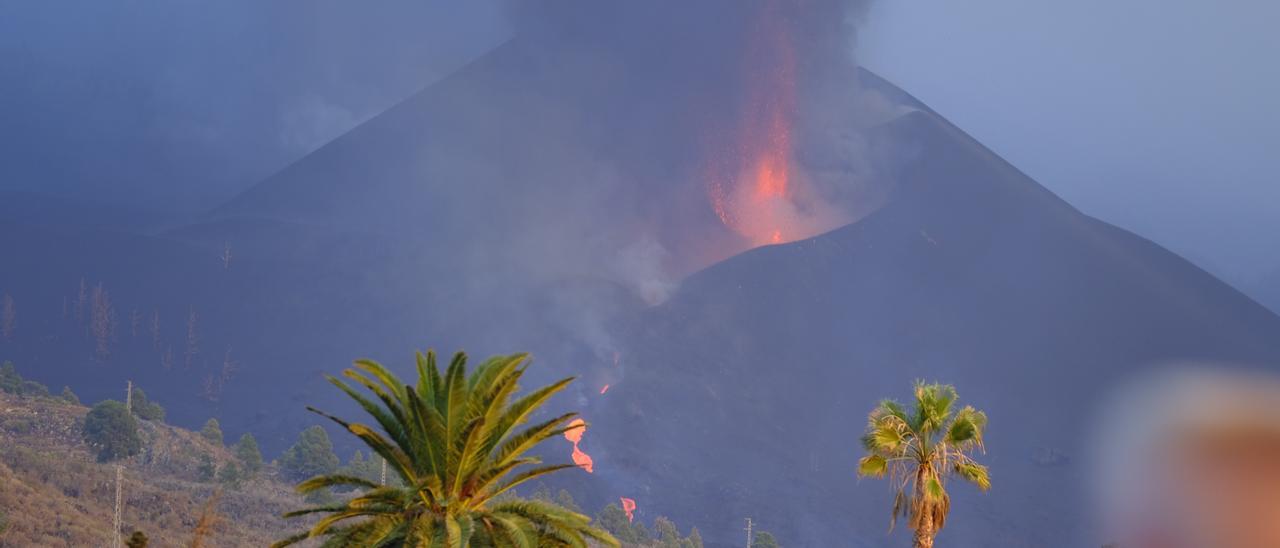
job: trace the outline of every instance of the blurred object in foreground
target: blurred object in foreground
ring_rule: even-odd
[[[1243,548],[1280,547],[1280,377],[1251,373],[1185,371],[1148,378],[1121,391],[1102,417],[1097,477],[1108,541],[1121,548]]]

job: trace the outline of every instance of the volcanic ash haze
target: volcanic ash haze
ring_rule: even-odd
[[[87,401],[115,396],[117,379],[130,378],[165,398],[172,422],[192,427],[215,415],[229,431],[254,431],[267,453],[278,453],[313,419],[302,406],[342,408],[324,378],[353,357],[373,357],[400,369],[405,348],[466,348],[476,354],[529,349],[541,363],[531,376],[583,376],[568,404],[592,421],[576,460],[592,469],[566,479],[591,508],[621,501],[640,519],[663,514],[702,529],[710,541],[737,542],[742,517],[753,517],[792,546],[878,546],[902,540],[883,536],[890,493],[853,477],[863,417],[877,399],[901,394],[915,377],[956,383],[964,398],[992,415],[987,458],[995,473],[993,491],[982,497],[959,488],[943,541],[960,546],[1094,546],[1083,519],[1077,467],[1033,461],[1037,446],[1070,456],[1081,451],[1082,418],[1100,387],[1137,369],[1183,358],[1280,365],[1280,318],[1160,247],[1074,210],[901,90],[855,67],[850,53],[863,2],[711,0],[689,3],[513,4],[514,39],[274,175],[194,224],[161,236],[5,224],[0,243],[15,264],[40,264],[40,270],[2,270],[0,282],[21,306],[15,363],[34,364],[46,385],[72,385]],[[85,330],[58,312],[83,279],[103,282],[122,311],[137,308],[164,322],[158,336],[122,339],[107,362],[87,358],[74,344]],[[162,367],[166,346],[182,355],[190,317],[198,317],[200,350],[189,369]],[[240,365],[213,400],[193,398],[217,375],[228,347]],[[574,460],[571,438],[549,449],[548,460]],[[229,242],[236,258],[228,269],[216,259]],[[61,326],[52,339],[38,325]]]
[[[346,156],[326,169],[360,174],[360,185],[340,176],[344,199],[288,201],[297,192],[316,193],[320,180],[338,181],[307,159],[219,210],[219,216],[262,215],[326,224],[341,223],[416,236],[432,249],[452,248],[475,268],[514,262],[539,284],[571,277],[599,277],[619,283],[650,304],[663,301],[684,275],[752,247],[802,239],[846,224],[878,206],[885,191],[878,167],[892,162],[889,152],[871,150],[861,129],[867,119],[883,118],[874,101],[858,100],[853,49],[855,25],[865,10],[865,2],[820,0],[714,1],[690,3],[512,3],[508,9],[517,38],[456,74],[327,147]],[[463,211],[493,211],[484,224],[458,231]],[[393,153],[381,154],[369,142],[380,137]]]
[[[612,358],[619,346],[611,319],[666,300],[688,274],[753,247],[802,239],[855,220],[882,204],[903,155],[893,147],[877,147],[868,129],[897,113],[873,91],[861,94],[852,54],[855,26],[866,7],[861,2],[713,1],[678,5],[662,3],[514,4],[509,9],[517,37],[459,71],[322,148],[214,211],[210,223],[242,226],[247,218],[261,218],[335,231],[355,231],[393,240],[395,248],[434,265],[424,271],[411,261],[392,274],[358,288],[381,307],[402,310],[412,306],[406,294],[429,301],[448,293],[449,322],[406,310],[414,332],[429,332],[474,348],[543,348],[541,358],[591,369],[591,382],[614,383],[626,375]],[[237,228],[231,238],[219,227],[199,237],[220,246],[225,241],[267,241],[270,237]],[[422,344],[405,330],[405,344]],[[323,248],[323,243],[307,242],[300,247]]]

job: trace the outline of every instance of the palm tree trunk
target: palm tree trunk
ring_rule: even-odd
[[[919,513],[916,519],[916,526],[914,531],[913,548],[932,548],[934,544],[934,537],[936,533],[932,505],[926,501],[926,494],[923,489],[927,478],[925,467],[921,467],[917,474],[915,485],[915,497],[922,502],[917,509]]]
[[[932,519],[928,517],[923,519],[928,523],[922,523],[920,527],[915,531],[913,543],[913,548],[932,548],[934,545],[934,539],[935,531],[933,530]]]

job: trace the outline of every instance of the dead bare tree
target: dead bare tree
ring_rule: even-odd
[[[88,296],[87,293],[87,287],[85,279],[81,278],[74,311],[75,311],[74,317],[77,323],[80,323],[84,321],[84,314]]]
[[[225,386],[232,378],[239,365],[231,356],[231,349],[229,346],[224,353],[224,358],[219,373],[216,377],[211,373],[205,376],[203,387],[203,396],[209,401],[214,402],[218,401]]]
[[[223,519],[218,515],[217,510],[218,503],[222,493],[221,489],[217,489],[209,498],[203,508],[193,533],[193,538],[189,545],[192,548],[201,548],[206,545],[206,540],[213,535],[214,529]]]
[[[173,365],[173,352],[172,345],[169,345],[164,353],[161,358],[161,364],[163,368],[167,371],[172,369]]]
[[[0,304],[0,336],[5,340],[11,340],[13,332],[17,325],[17,313],[13,298],[8,293],[4,293],[2,300],[2,304]]]
[[[187,324],[186,350],[184,354],[184,365],[187,370],[191,368],[199,351],[199,341],[197,329],[197,315],[192,307],[189,313]]]
[[[161,347],[160,324],[160,317],[158,309],[153,309],[153,313],[150,327],[153,345],[153,349],[158,352]]]
[[[138,335],[141,322],[141,315],[136,306],[131,311],[131,336],[135,339]]]
[[[217,402],[220,396],[221,386],[217,378],[211,373],[207,373],[202,382],[201,397],[207,401],[212,402]]]
[[[99,357],[104,359],[109,358],[116,325],[116,316],[115,311],[111,303],[109,293],[100,282],[93,288],[92,299],[91,332],[96,342],[95,351]]]
[[[229,242],[224,244],[224,248],[220,257],[222,261],[224,266],[224,270],[229,269],[229,266],[233,257],[230,246]]]
[[[229,382],[238,368],[238,363],[231,356],[231,349],[229,346],[225,352],[220,374],[220,385]]]

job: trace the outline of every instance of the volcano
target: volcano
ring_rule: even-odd
[[[1083,546],[1103,544],[1089,530],[1084,459],[1092,410],[1106,387],[1121,379],[1189,360],[1280,368],[1280,318],[1199,268],[1151,242],[1077,211],[905,92],[864,70],[848,98],[873,96],[885,104],[861,134],[876,175],[857,185],[859,205],[841,225],[795,242],[720,216],[707,196],[703,150],[705,112],[733,111],[692,80],[647,79],[643,66],[627,71],[591,52],[552,51],[510,43],[335,140],[188,226],[148,235],[75,227],[0,226],[5,259],[35,268],[0,271],[0,286],[21,304],[18,340],[0,347],[1,357],[42,367],[28,376],[96,399],[119,392],[106,384],[129,376],[170,409],[171,420],[194,427],[215,414],[228,432],[255,431],[270,455],[312,421],[303,404],[343,410],[321,376],[369,354],[407,375],[409,350],[427,343],[488,353],[532,349],[542,377],[583,374],[574,402],[592,425],[583,442],[594,471],[573,476],[572,486],[592,508],[625,498],[634,502],[637,521],[665,515],[702,530],[710,545],[735,545],[747,516],[792,547],[878,546],[906,541],[885,536],[892,496],[882,483],[855,479],[864,416],[881,397],[905,397],[914,378],[954,383],[965,400],[990,414],[986,462],[993,470],[993,491],[980,496],[957,484],[942,544],[962,546]],[[147,335],[124,341],[109,360],[91,360],[58,304],[82,279],[106,281],[122,314],[163,305],[165,344],[183,352],[184,318],[198,312],[202,366],[163,368]],[[214,401],[194,397],[233,348],[239,368]],[[825,151],[801,158],[850,179],[864,176]],[[619,104],[637,85],[657,101]],[[563,462],[571,457],[562,441],[547,457]],[[772,199],[796,183],[761,186]],[[217,259],[226,245],[235,252],[230,266]],[[793,145],[805,153],[808,141],[797,134]]]
[[[1151,370],[1187,362],[1260,366],[1275,371],[1280,363],[1280,318],[1199,268],[1151,242],[1077,211],[920,103],[895,90],[913,111],[878,130],[918,150],[885,206],[859,222],[807,240],[754,249],[691,276],[669,302],[644,312],[630,327],[626,352],[637,366],[609,392],[609,408],[596,430],[607,450],[597,452],[598,471],[629,486],[641,507],[658,507],[689,522],[723,524],[717,538],[731,537],[745,516],[798,546],[877,546],[908,543],[907,532],[894,541],[884,534],[893,497],[881,481],[857,481],[854,463],[866,414],[881,397],[908,398],[913,379],[956,383],[964,400],[986,410],[991,418],[986,455],[997,485],[984,496],[959,484],[952,488],[952,514],[939,542],[961,546],[1101,546],[1089,529],[1087,445],[1094,406],[1108,386]],[[866,74],[871,86],[890,84]]]

